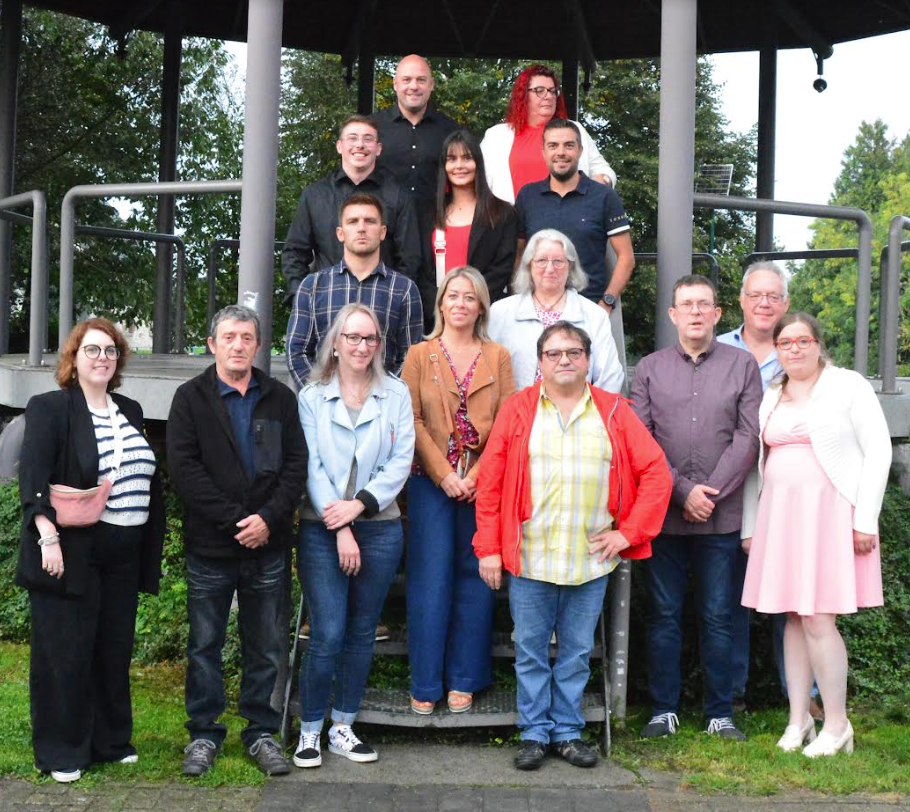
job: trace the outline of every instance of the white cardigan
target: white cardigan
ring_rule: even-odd
[[[492,340],[504,346],[510,353],[516,390],[534,384],[538,365],[536,342],[544,329],[529,292],[510,296],[494,303],[491,308],[489,330]],[[583,297],[573,289],[567,289],[565,307],[560,318],[586,331],[592,340],[592,347],[588,380],[595,385],[610,392],[617,393],[622,391],[624,376],[611,330],[610,318],[604,309]]]
[[[509,165],[510,155],[515,136],[511,125],[507,123],[500,123],[487,130],[481,143],[481,149],[485,163],[487,180],[494,195],[511,204],[515,202],[514,188]],[[577,122],[573,122],[579,127],[583,150],[580,157],[579,169],[592,179],[597,175],[606,175],[615,189],[617,181],[615,172],[603,157],[594,141],[583,126]]]
[[[828,365],[823,370],[810,395],[806,415],[812,448],[821,466],[840,494],[854,506],[854,529],[862,533],[877,534],[879,515],[888,478],[892,456],[890,433],[882,410],[871,384],[857,372]],[[763,442],[760,448],[757,475],[750,476],[744,494],[743,539],[753,535],[766,448]],[[781,396],[781,384],[772,384],[766,391],[760,407],[759,430],[762,435],[767,422]]]

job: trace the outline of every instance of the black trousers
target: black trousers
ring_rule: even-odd
[[[83,769],[96,762],[117,761],[136,752],[131,744],[132,724],[129,672],[135,633],[140,561],[141,527],[119,527],[99,522],[93,532],[89,583],[83,596],[67,597],[36,591],[30,592],[31,616],[30,702],[35,765],[41,771]]]

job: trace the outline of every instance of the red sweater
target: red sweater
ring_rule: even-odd
[[[477,485],[476,513],[477,529],[473,544],[477,558],[501,553],[505,569],[514,575],[520,575],[520,552],[523,522],[529,520],[532,513],[529,459],[529,442],[540,394],[539,383],[514,394],[506,401],[497,417],[483,453]],[[612,448],[609,481],[609,509],[617,528],[632,545],[621,553],[623,558],[640,559],[651,557],[651,541],[661,530],[672,488],[672,477],[663,452],[622,396],[591,386],[592,397],[607,430]]]

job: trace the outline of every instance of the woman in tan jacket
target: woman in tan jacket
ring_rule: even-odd
[[[471,541],[476,529],[474,505],[477,477],[482,451],[502,403],[515,391],[509,351],[488,339],[490,294],[481,273],[468,265],[449,271],[436,293],[434,329],[425,341],[410,347],[401,375],[411,392],[416,433],[415,466],[408,484],[410,530],[406,559],[409,656],[411,668],[411,709],[418,714],[430,714],[447,686],[447,704],[451,713],[470,710],[474,694],[492,682],[491,649],[493,594],[481,580]]]

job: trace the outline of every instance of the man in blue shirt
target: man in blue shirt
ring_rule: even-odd
[[[764,389],[783,372],[773,340],[774,328],[789,308],[788,275],[772,261],[760,261],[750,265],[744,272],[740,300],[744,322],[735,329],[718,337],[718,342],[728,344],[752,353],[758,363]],[[748,676],[750,649],[750,611],[741,605],[741,600],[747,560],[747,556],[741,551],[734,576],[733,595],[733,637],[731,650],[733,670],[734,709],[745,708],[745,693]],[[774,616],[774,645],[780,681],[786,696],[786,682],[783,661],[783,634],[785,614]],[[818,688],[813,688],[811,707],[814,716],[821,713],[815,700]]]
[[[550,175],[541,181],[524,185],[515,201],[519,220],[519,236],[517,256],[521,257],[528,238],[541,229],[550,228],[559,230],[571,239],[578,253],[580,264],[589,278],[589,286],[581,293],[611,313],[616,308],[619,297],[631,277],[635,262],[629,223],[618,195],[611,186],[595,182],[578,169],[582,148],[580,132],[574,122],[555,118],[545,126],[543,136],[543,151]],[[616,252],[616,263],[610,276],[607,269],[607,244]]]

